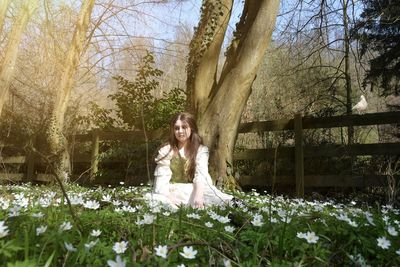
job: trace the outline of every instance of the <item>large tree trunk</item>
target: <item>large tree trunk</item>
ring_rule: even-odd
[[[11,1],[9,0],[0,0],[0,32],[2,31],[4,23],[5,17],[9,2]]]
[[[60,83],[57,89],[57,94],[53,110],[50,121],[50,125],[48,129],[48,141],[52,154],[56,156],[55,165],[55,172],[58,177],[68,180],[68,175],[70,172],[70,166],[67,142],[67,140],[63,134],[64,118],[71,93],[74,83],[74,75],[76,72],[79,62],[80,57],[83,51],[83,46],[87,40],[86,34],[90,20],[91,13],[94,5],[95,0],[87,0],[82,3],[80,12],[68,53],[66,57],[65,65],[60,79]]]
[[[187,72],[187,88],[190,98],[191,111],[196,114],[198,119],[204,112],[209,102],[209,96],[212,89],[216,84],[217,67],[222,44],[223,42],[233,6],[233,0],[211,0],[203,2],[201,18],[194,36],[190,44],[190,51]]]
[[[192,46],[194,42],[200,44],[204,35],[197,34],[207,25],[203,22],[207,9],[207,4],[215,1],[205,1],[202,17],[197,31],[191,44],[191,54],[188,67],[188,88],[191,95],[192,110],[197,116],[200,133],[206,145],[210,147],[211,153],[211,167],[214,171],[213,175],[222,179],[225,185],[230,185],[234,183],[227,172],[227,166],[232,164],[232,156],[241,115],[251,91],[251,87],[270,41],[275,25],[280,0],[265,0],[255,1],[247,0],[244,4],[243,12],[237,27],[234,39],[228,49],[226,59],[220,78],[216,80],[216,66],[222,42],[218,34],[225,34],[227,19],[232,7],[232,1],[225,1],[223,13],[216,28],[223,32],[211,36],[215,36],[208,44],[207,49],[202,53],[201,47]],[[193,60],[194,55],[198,56],[197,61]],[[213,21],[211,16],[206,17]],[[208,71],[203,70],[208,67]]]
[[[15,71],[15,67],[18,54],[19,46],[23,32],[29,19],[33,12],[36,8],[38,3],[37,0],[29,0],[23,5],[15,23],[13,26],[10,34],[5,52],[4,59],[0,67],[0,116],[4,105],[7,99],[10,84]],[[5,15],[5,9],[3,14],[1,14],[3,7],[1,7],[0,12],[0,16]],[[0,4],[6,5],[8,1],[2,1]],[[0,25],[4,19],[0,18]]]

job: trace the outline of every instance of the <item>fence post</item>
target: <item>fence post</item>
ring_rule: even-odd
[[[35,154],[33,150],[36,146],[36,140],[37,136],[35,135],[31,137],[30,141],[29,141],[32,148],[30,149],[29,150],[26,156],[27,171],[26,178],[25,182],[29,182],[34,180],[34,168],[35,158]]]
[[[92,133],[92,146],[91,163],[90,180],[92,181],[94,180],[94,176],[97,172],[98,170],[98,164],[99,146],[99,134],[97,130],[93,130]]]
[[[295,142],[295,166],[296,188],[296,193],[297,197],[304,197],[304,162],[303,141],[303,137],[302,118],[301,113],[296,113],[294,119]]]

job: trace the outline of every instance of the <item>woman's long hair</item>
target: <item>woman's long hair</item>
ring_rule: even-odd
[[[187,175],[191,182],[193,181],[195,173],[196,162],[196,158],[199,147],[203,144],[202,138],[198,135],[198,128],[195,120],[193,115],[187,112],[183,112],[177,114],[173,116],[170,122],[170,128],[169,143],[173,151],[179,155],[179,150],[178,145],[179,143],[175,136],[174,126],[177,121],[180,120],[184,123],[187,123],[191,130],[191,134],[185,147],[185,155],[188,161]]]

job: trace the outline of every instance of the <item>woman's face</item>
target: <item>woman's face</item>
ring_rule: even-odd
[[[175,123],[174,126],[174,131],[175,137],[181,146],[186,144],[191,135],[191,129],[187,123],[178,119]]]

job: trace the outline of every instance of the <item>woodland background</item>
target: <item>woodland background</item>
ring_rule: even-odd
[[[357,0],[325,1],[299,1],[281,1],[272,39],[251,88],[251,93],[241,117],[241,122],[291,118],[297,113],[307,116],[319,117],[348,114],[352,113],[351,107],[358,101],[361,94],[365,95],[368,102],[368,113],[400,110],[399,82],[400,76],[400,1]],[[190,45],[198,26],[202,8],[207,1],[157,1],[95,0],[76,70],[72,77],[73,83],[70,99],[66,108],[63,135],[69,137],[95,129],[152,131],[166,127],[172,114],[187,109],[190,96],[187,87],[188,58],[194,46]],[[4,101],[0,121],[0,139],[3,144],[12,144],[13,148],[1,149],[2,156],[27,152],[34,137],[38,149],[45,155],[53,151],[46,138],[51,125],[60,78],[65,70],[66,57],[81,9],[81,1],[66,1],[46,0],[40,1],[0,0],[0,59],[2,75],[2,97]],[[359,127],[349,133],[341,129],[307,132],[305,142],[314,144],[333,143],[353,143],[398,142],[400,137],[397,126]],[[132,178],[133,174],[145,175],[146,156],[144,144],[124,144],[117,142],[102,142],[102,159],[121,157],[126,159],[124,164],[110,167],[105,161],[97,176]],[[238,136],[235,149],[273,147],[284,144],[290,145],[293,137],[289,134],[272,133],[268,135],[247,134]],[[246,2],[234,2],[231,17],[219,56],[217,77],[221,72],[231,41],[238,37],[235,28]],[[13,28],[21,22],[25,9],[27,22],[19,38],[14,39]],[[248,172],[265,166],[243,162],[238,164],[238,172]],[[66,145],[71,154],[90,148],[72,141]],[[15,62],[10,70],[6,55],[12,49],[17,48]],[[375,171],[384,167],[384,159],[364,159],[360,161],[375,162]],[[150,147],[150,155],[162,141],[153,140]],[[85,172],[85,166],[71,166],[78,172]],[[317,168],[330,168],[330,162]],[[343,166],[336,161],[338,170]]]

